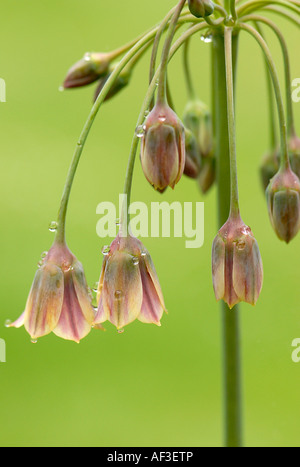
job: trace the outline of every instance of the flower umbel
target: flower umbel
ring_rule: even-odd
[[[223,299],[227,303],[230,308],[242,301],[255,305],[261,291],[263,280],[263,273],[262,262],[257,242],[250,228],[244,224],[240,217],[236,218],[230,218],[219,231],[213,243],[212,254],[212,267],[213,283],[215,294],[217,300]]]
[[[68,340],[72,340],[78,342],[90,332],[94,318],[94,310],[92,306],[83,269],[81,264],[70,251],[65,244],[59,244],[55,243],[46,256],[36,274],[33,283],[24,312],[18,320],[9,326],[18,328],[23,325],[33,340],[53,332],[58,336]]]
[[[95,324],[102,323],[108,320],[120,330],[125,326],[136,319],[144,323],[153,323],[160,326],[160,321],[165,310],[164,300],[156,272],[149,253],[138,239],[131,236],[123,237],[119,234],[112,243],[109,252],[105,257],[103,263],[98,292],[98,311],[95,318]]]
[[[183,125],[172,109],[166,104],[157,103],[147,118],[144,129],[146,129],[142,138],[141,155],[141,161],[143,170],[146,177],[150,184],[157,190],[162,192],[169,186],[174,189],[175,185],[179,182],[183,173],[185,165],[185,134]]]

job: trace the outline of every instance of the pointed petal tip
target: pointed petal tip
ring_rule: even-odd
[[[103,327],[102,324],[98,323],[99,324],[94,324],[93,323],[92,328],[96,330],[100,330],[106,332],[106,328]]]

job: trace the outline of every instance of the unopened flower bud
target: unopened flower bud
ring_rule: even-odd
[[[255,305],[261,291],[263,280],[263,271],[262,262],[257,242],[250,228],[244,224],[240,218],[230,218],[220,230],[214,240],[212,250],[212,270],[214,291],[217,300],[223,299],[228,305],[231,308],[242,301]]]
[[[148,252],[140,241],[136,238],[131,236],[125,237],[118,235],[111,245],[109,252],[104,259],[99,283],[98,296],[98,311],[95,318],[95,325],[102,323],[107,320],[113,324],[120,330],[127,325],[136,319],[144,323],[152,323],[160,326],[160,322],[165,308],[163,297],[155,269],[150,256]]]
[[[190,12],[196,17],[198,18],[210,16],[214,12],[215,6],[214,8],[214,3],[210,0],[188,0],[188,4]]]
[[[184,172],[185,175],[191,178],[198,178],[201,168],[201,157],[200,153],[195,136],[190,130],[186,128],[185,131],[185,144],[186,158]]]
[[[268,153],[264,156],[261,164],[260,171],[261,180],[264,192],[266,190],[268,186],[270,181],[275,175],[278,172],[280,164],[280,158],[279,151],[277,150],[273,150],[272,152]]]
[[[107,101],[113,97],[126,87],[129,84],[131,76],[131,69],[125,67],[121,72],[117,78],[114,84],[113,84],[104,100],[105,101]],[[109,72],[106,76],[101,79],[95,93],[94,100],[95,101],[109,78],[114,69],[117,65],[115,65],[110,68]]]
[[[296,174],[289,168],[287,168],[278,172],[270,182],[266,192],[267,196],[268,209],[271,222],[278,238],[288,243],[295,237],[299,230],[300,226],[300,181]]]
[[[141,152],[141,161],[143,170],[146,177],[150,184],[157,190],[162,192],[169,186],[174,188],[181,178],[185,165],[185,134],[183,125],[177,116],[169,106],[165,104],[156,104],[148,116],[144,126],[144,133],[142,137]]]
[[[88,85],[96,81],[100,78],[108,74],[111,61],[112,57],[110,53],[86,53],[83,59],[74,64],[68,72],[63,85],[65,89],[84,86]]]

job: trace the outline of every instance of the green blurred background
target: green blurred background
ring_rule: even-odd
[[[205,201],[205,245],[199,250],[186,249],[184,239],[144,239],[156,265],[170,315],[164,317],[161,328],[134,322],[120,336],[109,323],[106,333],[94,331],[79,345],[49,335],[33,345],[24,329],[17,330],[1,327],[0,335],[7,343],[7,363],[0,363],[0,445],[5,446],[222,446],[222,346],[219,308],[215,301],[211,283],[211,244],[216,232],[216,190],[203,199],[193,181],[184,178],[173,192],[167,191],[165,199],[171,201]],[[49,248],[54,237],[48,230],[49,222],[55,219],[65,178],[76,142],[91,106],[93,87],[61,93],[58,89],[69,67],[88,50],[110,50],[130,40],[159,21],[176,0],[126,1],[79,0],[25,1],[1,1],[1,32],[0,75],[7,83],[7,102],[0,104],[1,158],[1,302],[0,321],[17,318],[23,310],[41,252]],[[269,144],[268,115],[264,69],[260,50],[249,38],[242,36],[240,51],[237,118],[238,164],[242,217],[251,227],[259,243],[264,263],[265,279],[263,291],[256,307],[241,306],[245,440],[246,446],[298,446],[300,364],[291,362],[292,340],[300,336],[300,236],[287,246],[276,239],[269,223],[266,206],[258,175],[258,165]],[[136,71],[130,87],[102,109],[89,138],[72,193],[67,228],[69,246],[84,265],[89,285],[98,280],[101,266],[101,247],[109,241],[99,239],[96,234],[96,205],[103,200],[117,202],[122,187],[133,132],[147,84],[149,55]],[[210,76],[209,47],[196,36],[193,42],[193,68],[199,96],[209,103]],[[171,64],[170,81],[178,113],[182,113],[186,100],[180,54]],[[300,77],[299,48],[299,30],[277,17],[275,21],[283,27],[291,54],[293,78]],[[134,178],[133,200],[148,202],[163,200],[145,181],[138,160]],[[283,77],[280,50],[277,41],[269,34],[274,55]],[[300,103],[295,105],[297,128],[300,133]]]

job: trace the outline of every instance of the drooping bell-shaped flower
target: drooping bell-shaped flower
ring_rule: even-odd
[[[166,104],[157,103],[148,116],[145,123],[141,146],[141,163],[145,176],[151,185],[157,190],[162,192],[169,186],[174,189],[175,186],[181,178],[185,167],[185,134],[183,125],[173,110]]]
[[[123,237],[119,234],[111,244],[109,252],[104,259],[99,283],[98,296],[98,311],[95,318],[95,324],[102,323],[108,320],[117,327],[118,330],[122,330],[125,326],[137,319],[144,323],[153,323],[160,326],[160,321],[165,310],[164,300],[161,289],[155,269],[149,253],[138,239],[131,236]]]
[[[83,58],[72,66],[68,72],[63,84],[63,87],[66,89],[85,86],[92,83],[96,81],[100,78],[107,75],[109,72],[109,68],[112,58],[112,53],[86,53]]]
[[[218,233],[214,240],[212,250],[212,271],[214,291],[217,300],[223,299],[228,305],[231,308],[242,301],[255,305],[261,291],[263,280],[263,271],[262,262],[257,242],[250,228],[244,224],[240,217],[234,218],[230,217]]]
[[[278,173],[272,178],[266,191],[269,215],[273,227],[279,239],[288,243],[295,237],[299,230],[300,226],[300,181],[296,174],[289,168],[280,169]]]
[[[188,0],[188,4],[190,11],[194,16],[198,18],[210,16],[214,11],[214,3],[210,0]]]
[[[88,334],[94,321],[95,312],[92,306],[83,268],[81,264],[70,251],[65,244],[61,244],[55,243],[43,260],[35,276],[33,283],[27,302],[25,310],[18,320],[9,326],[18,328],[23,325],[33,340],[35,340],[52,332],[62,338],[78,342]]]

